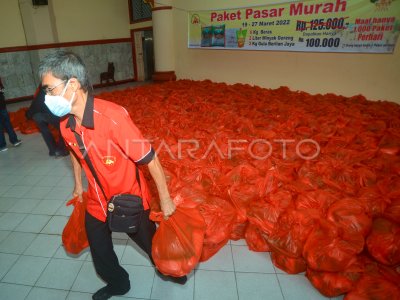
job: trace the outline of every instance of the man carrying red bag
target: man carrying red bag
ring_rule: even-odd
[[[151,175],[156,184],[160,200],[161,209],[166,219],[174,213],[176,208],[170,197],[162,167],[152,147],[132,121],[127,111],[119,105],[93,97],[87,69],[80,57],[73,53],[64,51],[57,51],[46,56],[41,62],[39,68],[39,75],[46,93],[45,103],[52,113],[61,118],[60,129],[71,156],[75,180],[75,188],[72,195],[81,197],[83,190],[80,171],[84,168],[88,182],[88,196],[85,220],[86,231],[95,268],[97,273],[107,284],[93,295],[93,299],[108,299],[115,295],[125,295],[130,289],[129,275],[121,266],[113,248],[111,232],[106,221],[107,213],[107,202],[113,195],[126,194],[142,195],[144,211],[141,218],[140,228],[137,233],[128,233],[129,237],[148,254],[151,261],[152,239],[156,230],[155,223],[149,220],[149,207],[150,195],[142,172],[138,172],[140,178],[135,178],[137,165],[147,165]],[[83,143],[85,153],[90,159],[100,182],[96,181],[81,151],[74,134],[78,134]],[[162,279],[184,284],[187,280],[186,276],[180,277],[173,277],[165,276],[157,272]]]

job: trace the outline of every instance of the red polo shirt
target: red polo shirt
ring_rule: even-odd
[[[114,194],[130,193],[142,196],[144,208],[148,210],[150,198],[149,190],[142,172],[139,171],[140,177],[140,188],[136,179],[136,164],[148,164],[154,158],[154,151],[148,141],[144,139],[141,133],[132,121],[127,111],[122,107],[114,103],[88,96],[85,108],[81,126],[77,124],[74,116],[70,115],[61,121],[60,127],[62,135],[70,149],[79,160],[86,174],[88,181],[88,196],[87,211],[96,218],[104,222],[106,220],[107,202]],[[104,197],[99,184],[95,180],[80,151],[74,132],[80,135],[90,159],[99,179],[107,198]]]

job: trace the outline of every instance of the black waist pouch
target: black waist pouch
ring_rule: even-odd
[[[136,233],[139,230],[142,214],[144,210],[142,198],[136,195],[128,194],[120,194],[112,197],[108,203],[107,220],[110,230],[114,232]]]

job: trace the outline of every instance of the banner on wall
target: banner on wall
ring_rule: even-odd
[[[189,25],[188,48],[248,50],[300,51],[313,52],[352,52],[375,53],[390,53],[394,51],[400,30],[400,0],[309,0],[262,6],[220,10],[198,11],[189,12]]]

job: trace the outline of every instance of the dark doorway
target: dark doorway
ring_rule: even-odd
[[[144,66],[145,80],[151,80],[154,72],[155,67],[154,58],[153,31],[151,30],[145,30],[144,29],[142,38],[143,54]]]

